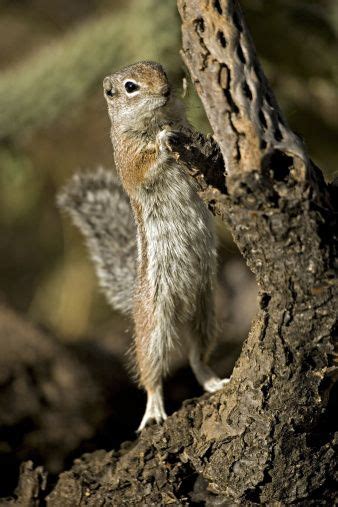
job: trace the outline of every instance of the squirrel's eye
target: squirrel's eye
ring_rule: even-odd
[[[124,86],[127,92],[127,93],[131,93],[136,91],[140,88],[139,85],[134,82],[130,81],[127,81]]]

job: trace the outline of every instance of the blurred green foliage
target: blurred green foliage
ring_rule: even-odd
[[[338,154],[334,147],[337,139],[338,121],[338,1],[331,0],[243,0],[242,4],[246,13],[246,17],[259,53],[262,57],[265,71],[269,78],[291,126],[304,137],[311,156],[328,176],[336,172],[338,165]]]
[[[180,23],[174,0],[166,1],[151,0],[111,1],[106,0],[66,1],[21,0],[0,2],[0,195],[0,269],[2,297],[37,321],[53,329],[60,335],[71,338],[95,331],[113,315],[98,292],[93,272],[80,237],[66,220],[62,220],[55,206],[55,194],[64,181],[79,167],[94,168],[101,164],[111,167],[113,162],[109,138],[109,124],[101,90],[102,79],[108,73],[137,60],[152,59],[160,61],[168,70],[178,94],[185,71],[179,55],[180,41]],[[338,8],[336,0],[243,0],[242,4],[266,72],[293,128],[306,139],[311,155],[328,175],[336,172],[338,157],[335,145],[338,129],[338,72],[337,61]],[[198,129],[208,130],[208,124],[198,99],[190,86],[186,100],[188,117]]]
[[[94,87],[99,87],[105,74],[120,67],[139,59],[147,59],[162,60],[169,71],[176,72],[179,40],[179,30],[178,17],[174,5],[167,2],[156,2],[152,0],[133,1],[127,9],[114,10],[99,18],[84,22],[61,39],[47,45],[24,60],[21,65],[9,69],[0,77],[0,102],[1,106],[0,129],[0,139],[19,136],[29,129],[34,129],[52,122],[58,117],[66,112],[69,106],[85,99]]]

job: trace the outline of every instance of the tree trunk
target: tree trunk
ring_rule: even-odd
[[[258,62],[253,45],[237,2],[233,0],[178,0],[183,26],[183,57],[204,105],[227,168],[226,180],[221,163],[193,172],[211,208],[229,224],[235,241],[256,277],[260,292],[260,308],[228,385],[220,392],[187,402],[161,426],[147,428],[135,442],[125,444],[119,452],[100,451],[77,460],[71,470],[62,474],[47,500],[48,506],[99,505],[186,505],[196,502],[208,505],[292,503],[307,505],[333,503],[335,462],[334,451],[334,414],[333,410],[335,314],[334,283],[335,236],[334,185],[328,186],[319,171],[309,159],[302,141],[292,132],[283,118]]]

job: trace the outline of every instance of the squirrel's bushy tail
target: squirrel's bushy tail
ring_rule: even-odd
[[[99,169],[95,172],[76,174],[57,197],[58,206],[69,213],[75,225],[80,229],[86,240],[90,255],[95,265],[99,283],[111,305],[124,313],[131,313],[133,302],[133,291],[135,286],[137,250],[136,243],[136,229],[129,200],[116,176],[110,172],[103,169]]]

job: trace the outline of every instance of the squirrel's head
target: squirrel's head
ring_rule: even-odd
[[[143,121],[154,115],[154,111],[162,107],[168,102],[170,95],[170,88],[166,74],[161,65],[157,63],[148,61],[144,61],[129,66],[105,78],[103,82],[104,95],[107,102],[109,115],[113,124],[119,123],[127,128],[136,126],[139,121]]]

